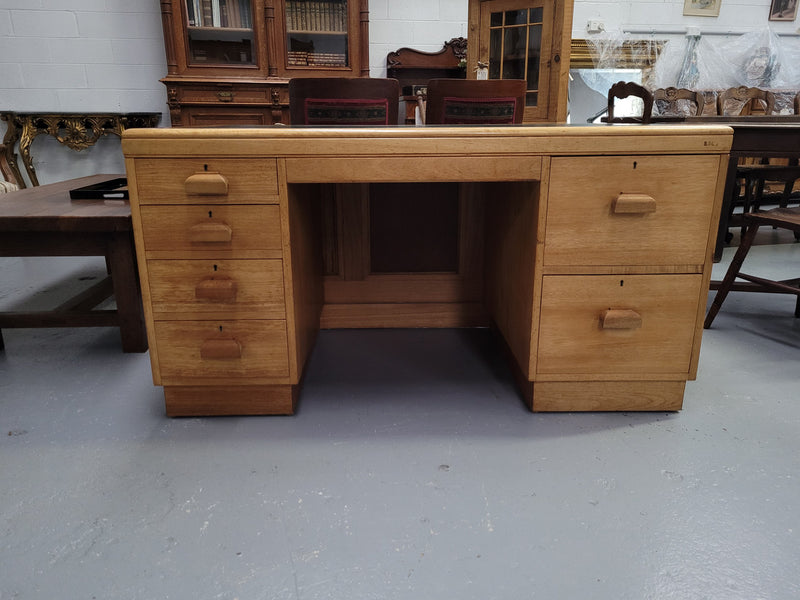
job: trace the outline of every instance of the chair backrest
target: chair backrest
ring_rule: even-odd
[[[305,125],[337,125],[344,126],[367,125],[398,125],[398,109],[400,93],[399,85],[397,79],[375,78],[294,78],[289,81],[290,119],[292,124]]]
[[[425,124],[483,124],[492,125],[521,123],[523,118],[527,85],[526,80],[516,79],[494,80],[438,79],[431,79],[427,86],[427,105],[425,113]]]
[[[658,114],[662,115],[689,116],[697,116],[702,114],[705,103],[705,98],[704,93],[684,88],[669,87],[656,89],[653,93],[654,100],[654,104]]]
[[[651,119],[653,104],[653,95],[644,87],[636,83],[620,81],[612,85],[608,93],[608,113],[607,122],[634,122],[649,123]],[[631,96],[638,97],[642,99],[644,106],[641,118],[619,117],[614,117],[614,109],[615,99],[623,99]]]
[[[800,115],[800,92],[799,92],[795,95],[794,102],[794,111],[795,115]]]
[[[754,87],[739,86],[720,91],[717,98],[717,111],[718,115],[730,116],[745,115],[750,114],[752,105],[757,102],[761,103],[764,109],[764,114],[771,115],[775,113],[775,97],[773,93],[769,91]]]

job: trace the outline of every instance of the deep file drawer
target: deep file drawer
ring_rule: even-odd
[[[588,266],[611,265],[694,265],[699,269],[704,262],[707,248],[720,161],[718,156],[624,156],[620,157],[565,157],[552,159],[544,258],[545,266],[569,265]]]
[[[588,377],[634,376],[638,377],[688,373],[696,328],[702,275],[605,275],[577,276],[544,276],[536,374],[580,374]]]

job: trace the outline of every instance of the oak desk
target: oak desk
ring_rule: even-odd
[[[293,413],[303,371],[319,327],[450,326],[492,324],[503,337],[523,394],[533,411],[612,410],[679,410],[686,381],[696,376],[713,249],[733,130],[720,126],[659,125],[646,127],[558,126],[307,129],[295,128],[129,130],[123,137],[154,384],[163,385],[168,415]],[[369,202],[404,204],[392,191],[418,182],[450,184],[458,189],[459,257],[453,272],[372,272],[368,267],[359,273],[325,274],[322,235],[325,205],[332,197],[367,198],[366,207],[340,215],[341,234],[369,253]]]

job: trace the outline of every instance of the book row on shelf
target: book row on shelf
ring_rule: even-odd
[[[298,51],[288,51],[288,64],[291,66],[317,66],[338,67],[347,66],[346,54],[340,53],[329,53]]]
[[[252,28],[251,0],[187,0],[188,23],[190,27],[215,27],[238,28]]]
[[[331,1],[315,1],[287,0],[286,5],[287,29],[295,31],[324,31],[347,32],[347,0]]]

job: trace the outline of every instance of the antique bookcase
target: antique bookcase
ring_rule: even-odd
[[[172,126],[259,125],[289,122],[288,100],[288,82],[290,78],[314,76],[359,77],[368,76],[368,12],[366,0],[161,0],[162,17],[168,73],[162,81],[167,88]]]
[[[573,0],[469,0],[467,67],[467,76],[473,78],[504,79],[527,79],[528,85],[524,122],[565,122],[567,112],[567,95],[570,59]]]

